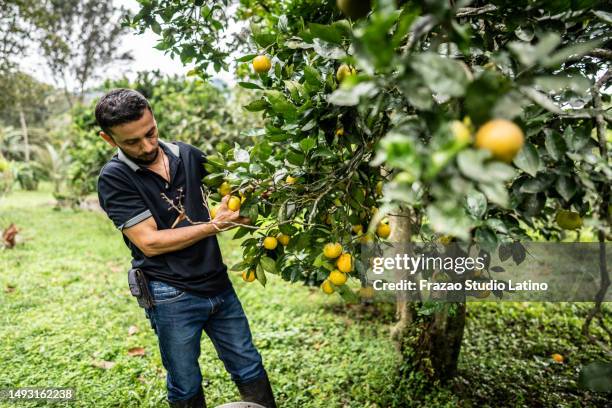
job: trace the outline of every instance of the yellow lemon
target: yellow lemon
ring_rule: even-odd
[[[213,219],[216,217],[217,207],[210,207],[210,218]]]
[[[556,216],[556,221],[559,226],[563,229],[570,230],[574,230],[579,228],[583,226],[583,221],[579,214],[575,212],[566,210],[559,210]]]
[[[477,130],[475,144],[477,148],[490,150],[494,158],[510,163],[522,147],[524,143],[524,134],[520,127],[510,121],[503,119],[495,119],[486,123]]]
[[[286,179],[286,183],[290,185],[292,185],[296,183],[297,179],[297,178],[291,176],[287,176]]]
[[[462,122],[457,120],[451,122],[450,127],[455,140],[457,142],[462,145],[470,143],[472,138],[469,128]]]
[[[278,242],[280,242],[283,246],[287,246],[290,240],[290,237],[287,235],[281,233],[279,234],[278,234],[276,238],[277,238]]]
[[[336,242],[337,243],[328,243],[324,246],[323,250],[324,256],[330,259],[334,259],[341,255],[342,251],[342,246],[341,244]]]
[[[359,224],[357,225],[353,225],[352,227],[352,231],[356,234],[361,234],[363,230],[363,226]]]
[[[336,266],[340,272],[349,273],[353,270],[353,260],[351,255],[347,253],[342,253],[338,258],[336,262]]]
[[[555,362],[559,363],[563,363],[564,361],[564,357],[561,355],[557,353],[555,353],[551,355],[551,357]]]
[[[345,78],[351,75],[352,75],[352,73],[350,68],[347,64],[343,64],[337,69],[336,76],[336,77],[339,83],[343,82]]]
[[[263,55],[259,55],[253,59],[252,63],[254,70],[258,73],[263,73],[268,72],[271,68],[271,62],[269,58],[267,56]]]
[[[218,191],[218,192],[221,196],[225,196],[230,194],[231,192],[231,186],[228,182],[224,182],[219,186]]]
[[[330,274],[328,278],[330,282],[336,286],[341,286],[345,284],[348,278],[346,274],[341,272],[337,270],[333,270]]]
[[[228,208],[232,211],[237,211],[240,209],[241,205],[241,200],[240,198],[236,196],[232,196],[228,201]]]
[[[246,282],[253,282],[256,278],[255,271],[251,270],[247,271],[244,271],[242,274],[242,279]]]
[[[330,281],[326,279],[326,281],[325,279],[321,285],[321,288],[323,292],[329,295],[330,294],[334,293],[334,289]]]
[[[266,237],[263,242],[264,247],[269,250],[273,250],[277,247],[278,243],[277,239],[274,237],[268,236],[270,237]]]
[[[377,228],[376,232],[379,237],[384,238],[388,238],[391,232],[391,228],[388,224],[382,223],[380,223],[377,227]]]

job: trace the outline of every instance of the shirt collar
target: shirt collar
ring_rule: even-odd
[[[169,152],[178,158],[180,155],[180,150],[178,145],[171,143],[167,143],[159,139],[159,143],[164,149],[164,151]],[[121,149],[118,149],[118,159],[126,164],[134,171],[138,171],[141,167],[126,156]]]

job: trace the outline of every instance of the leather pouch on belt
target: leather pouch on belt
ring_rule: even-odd
[[[128,271],[128,281],[131,294],[136,297],[138,302],[139,306],[144,308],[149,309],[154,307],[154,303],[148,286],[148,282],[144,274],[141,270],[137,268],[133,268]]]

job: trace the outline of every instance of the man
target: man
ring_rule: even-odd
[[[250,329],[245,314],[228,277],[216,237],[218,232],[250,221],[227,208],[228,197],[224,198],[212,221],[203,202],[201,179],[205,176],[203,152],[185,143],[165,143],[158,139],[158,128],[148,101],[138,92],[127,89],[115,89],[102,97],[96,106],[95,113],[101,137],[114,148],[118,148],[117,154],[101,169],[98,181],[98,193],[101,206],[120,231],[132,254],[132,267],[142,270],[147,278],[154,306],[144,310],[157,336],[163,364],[167,371],[168,402],[171,407],[205,407],[199,360],[202,329],[207,334],[245,401],[257,403],[268,408],[275,406],[271,388],[261,357],[253,344]]]

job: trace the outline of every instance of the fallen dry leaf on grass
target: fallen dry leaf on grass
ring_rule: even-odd
[[[128,335],[131,336],[135,334],[139,331],[138,327],[134,325],[131,325],[128,329]]]
[[[3,231],[2,238],[3,242],[6,248],[12,248],[15,246],[16,242],[16,238],[18,231],[17,226],[16,228],[15,224],[11,224]]]
[[[146,352],[144,348],[140,347],[135,347],[128,349],[128,355],[131,356],[144,356]]]
[[[103,361],[95,361],[91,364],[95,367],[103,369],[110,369],[116,365],[116,362],[101,360]]]
[[[10,284],[7,284],[4,290],[6,292],[4,293],[9,293],[14,292],[14,291],[16,287]]]

